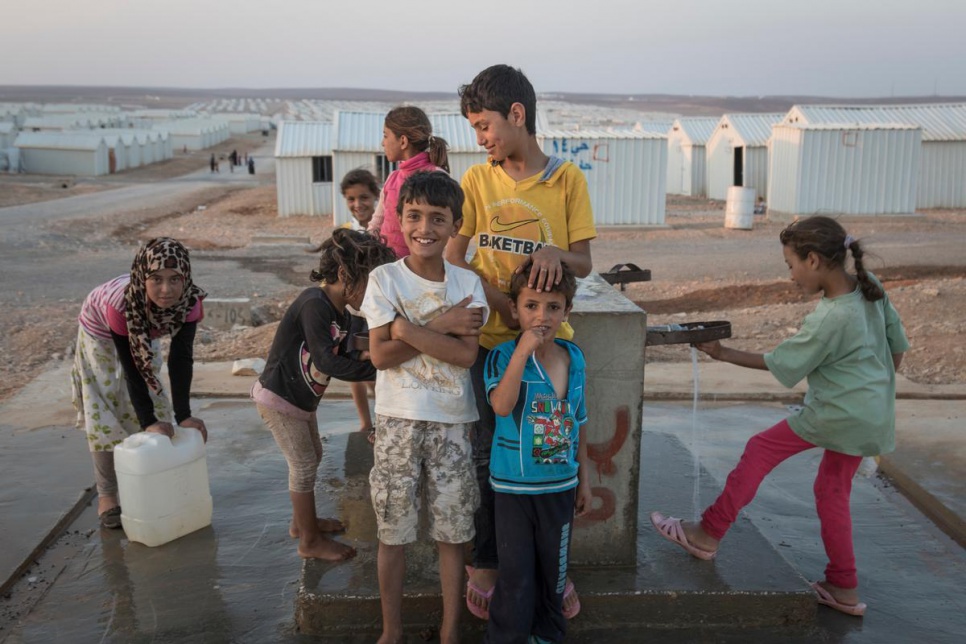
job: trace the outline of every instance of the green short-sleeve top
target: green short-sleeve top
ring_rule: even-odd
[[[818,446],[849,455],[872,456],[892,452],[895,446],[895,371],[892,354],[905,352],[910,346],[898,315],[887,295],[876,302],[867,301],[858,287],[852,293],[832,298],[822,298],[815,310],[806,317],[799,332],[763,356],[766,366],[783,385],[790,388],[807,377],[808,389],[802,411],[788,418],[790,427],[801,438]]]

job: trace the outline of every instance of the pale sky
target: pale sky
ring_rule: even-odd
[[[505,1],[419,0],[402,1],[366,0],[0,0],[0,85],[98,85],[215,88],[345,87],[451,92],[486,66],[500,62],[523,68],[539,92],[655,93],[718,95],[818,95],[848,97],[932,95],[966,95],[966,0],[805,0],[795,3],[778,0],[525,0]]]

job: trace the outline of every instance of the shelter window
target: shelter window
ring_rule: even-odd
[[[313,183],[333,183],[332,160],[332,156],[320,156],[318,157],[313,157]]]
[[[380,184],[384,184],[387,178],[388,178],[389,174],[397,169],[397,163],[388,161],[385,155],[376,155],[375,160],[376,174]]]

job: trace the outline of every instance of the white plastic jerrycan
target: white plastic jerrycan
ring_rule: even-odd
[[[175,427],[173,440],[161,434],[142,432],[131,435],[114,448],[115,469],[117,476],[122,525],[129,540],[153,547],[166,543],[211,524],[212,507],[206,461],[206,448],[200,432],[192,428]]]

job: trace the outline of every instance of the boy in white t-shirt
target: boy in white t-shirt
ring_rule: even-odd
[[[383,622],[382,642],[402,641],[402,597],[406,544],[417,540],[419,477],[425,472],[427,501],[430,505],[431,536],[438,544],[443,613],[440,641],[457,641],[463,577],[463,547],[474,535],[473,515],[479,501],[469,433],[478,416],[469,370],[477,357],[479,332],[489,312],[480,278],[471,271],[451,265],[442,258],[446,243],[458,233],[462,217],[463,193],[458,183],[443,172],[420,172],[409,177],[400,190],[397,213],[410,256],[371,271],[362,310],[369,325],[371,361],[377,368],[374,466],[370,475],[371,493],[378,526],[378,570]]]

